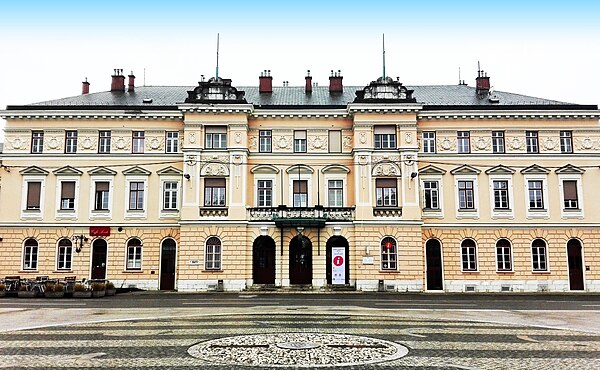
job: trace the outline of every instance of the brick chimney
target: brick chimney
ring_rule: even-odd
[[[484,97],[488,95],[490,90],[490,80],[486,73],[484,71],[479,68],[478,73],[478,75],[476,79],[476,93],[480,98]]]
[[[134,74],[133,76],[133,72],[132,70],[130,75],[128,75],[129,80],[128,81],[128,92],[134,92],[135,88],[135,82],[134,84],[135,78]]]
[[[312,92],[312,78],[310,75],[310,70],[307,70],[307,74],[305,77],[305,93],[307,94],[311,94]]]
[[[264,70],[261,74],[259,78],[259,93],[272,93],[272,82],[271,71],[269,70]]]
[[[125,91],[125,87],[124,80],[125,82],[125,77],[122,72],[124,71],[121,69],[114,69],[114,74],[112,75],[111,90],[112,91]]]
[[[329,92],[332,93],[339,93],[343,92],[343,88],[341,71],[339,70],[335,73],[332,69],[331,71],[331,75],[329,78]]]
[[[90,84],[87,80],[87,76],[85,79],[86,80],[82,82],[82,95],[89,94],[89,88]]]

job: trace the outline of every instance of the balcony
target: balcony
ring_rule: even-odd
[[[351,222],[354,218],[354,207],[324,207],[320,206],[310,207],[293,207],[281,206],[277,207],[248,208],[248,221],[274,221],[277,227],[296,227],[300,226],[309,227],[324,227],[326,222]]]

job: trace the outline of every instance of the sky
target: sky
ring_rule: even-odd
[[[473,87],[479,62],[488,75],[494,89],[579,104],[600,105],[600,2],[579,0],[561,1],[530,1],[524,0],[482,1],[402,0],[336,1],[256,1],[230,0],[226,1],[144,0],[123,1],[0,0],[0,108],[78,95],[85,77],[91,83],[90,93],[109,90],[111,74],[116,67],[136,75],[136,84],[189,86],[196,85],[202,75],[210,77],[215,75],[217,32],[220,36],[219,76],[232,79],[234,86],[257,86],[260,72],[269,68],[276,86],[287,80],[290,85],[303,85],[306,70],[310,68],[313,81],[327,86],[330,70],[341,70],[345,85],[363,86],[382,75],[382,33],[386,44],[386,73],[407,85],[450,85],[458,83],[459,76]]]

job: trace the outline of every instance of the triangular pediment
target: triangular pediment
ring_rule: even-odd
[[[520,172],[524,174],[547,174],[551,171],[547,168],[535,164],[532,165],[527,167],[521,170]]]
[[[287,168],[286,171],[289,174],[299,174],[297,173],[304,174],[310,174],[314,173],[314,171],[311,167],[304,165],[294,165]]]
[[[151,171],[149,171],[143,168],[138,166],[134,166],[123,171],[122,173],[125,175],[140,175],[147,176],[151,174]]]
[[[183,173],[183,171],[179,169],[172,166],[169,166],[157,171],[157,174],[160,175],[174,175],[181,176]]]
[[[464,165],[460,166],[450,171],[451,175],[474,175],[478,174],[482,171],[472,166],[468,165]]]
[[[419,175],[444,175],[447,171],[438,167],[431,165],[429,165],[419,169]]]
[[[561,167],[555,170],[555,173],[560,174],[583,174],[585,171],[585,169],[569,164],[566,165]]]
[[[323,173],[348,173],[350,172],[349,168],[343,165],[336,164],[332,164],[332,165],[325,166],[321,171]]]
[[[30,166],[20,171],[20,174],[25,175],[41,175],[45,176],[49,174],[49,172],[48,171],[36,166]]]
[[[506,174],[504,175],[510,174],[514,174],[515,170],[509,167],[500,164],[485,171],[486,174]]]
[[[254,166],[251,170],[251,173],[256,174],[275,174],[279,173],[280,170],[276,167],[272,165],[262,164],[263,165],[258,165]]]
[[[114,176],[116,175],[116,171],[110,169],[102,166],[89,170],[88,173],[89,175],[93,175],[110,176]]]
[[[56,175],[71,176],[80,176],[84,173],[83,172],[73,167],[69,166],[64,166],[52,172]]]

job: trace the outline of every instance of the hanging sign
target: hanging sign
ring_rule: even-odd
[[[345,284],[346,280],[345,272],[346,268],[345,253],[345,248],[341,247],[332,247],[332,282],[333,285]]]

